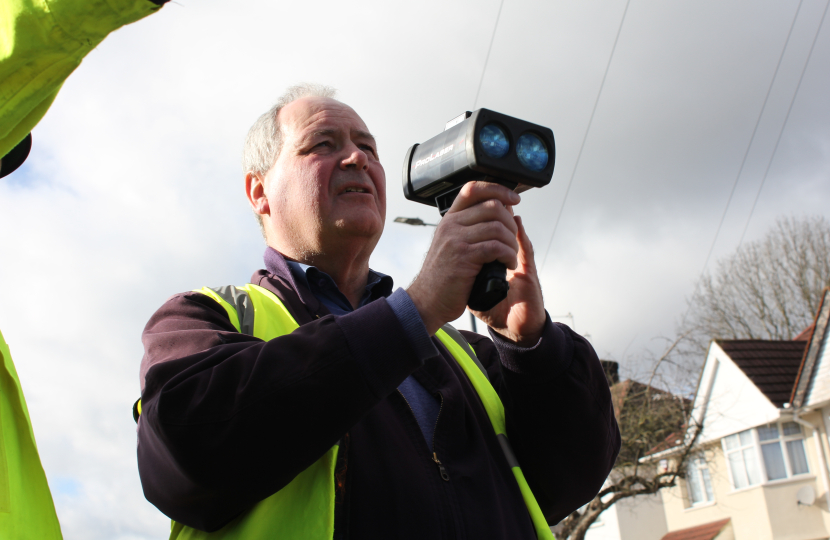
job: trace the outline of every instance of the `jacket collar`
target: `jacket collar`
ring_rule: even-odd
[[[280,298],[294,317],[298,324],[302,325],[313,320],[330,314],[329,310],[320,302],[304,284],[298,284],[289,268],[284,256],[272,248],[268,246],[264,254],[265,270],[259,270],[254,273],[251,279],[251,283],[258,285],[270,291]]]
[[[275,294],[284,302],[299,324],[304,324],[309,321],[330,314],[329,310],[316,298],[307,285],[296,280],[287,263],[285,256],[269,246],[265,249],[264,260],[266,269],[255,272],[251,279],[251,283],[261,286]],[[393,279],[389,276],[373,272],[371,273],[380,276],[380,282],[372,288],[372,300],[390,295],[393,288]],[[304,316],[307,312],[308,317]]]

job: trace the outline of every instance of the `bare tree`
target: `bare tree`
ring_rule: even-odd
[[[676,485],[678,478],[684,478],[690,457],[699,450],[695,444],[703,426],[695,425],[689,414],[690,400],[678,396],[691,396],[700,367],[711,339],[791,339],[809,326],[821,300],[823,289],[830,284],[830,223],[821,216],[802,218],[781,218],[763,239],[742,246],[731,256],[719,261],[717,271],[703,277],[689,303],[688,314],[680,325],[675,339],[655,362],[645,384],[629,380],[611,386],[615,410],[622,437],[622,447],[614,469],[599,494],[589,503],[569,516],[553,529],[560,540],[583,540],[589,528],[603,512],[622,499],[658,493],[662,489]],[[664,461],[654,456],[670,457]]]
[[[622,499],[656,493],[663,488],[674,486],[678,478],[684,478],[687,461],[696,441],[699,430],[696,426],[686,429],[691,403],[689,399],[652,386],[653,382],[659,378],[660,371],[672,365],[672,357],[680,338],[669,345],[663,355],[655,361],[646,384],[630,380],[615,383],[611,387],[614,409],[620,429],[622,441],[621,449],[613,470],[602,489],[592,501],[567,517],[553,529],[558,540],[583,540],[589,528],[603,512]],[[672,451],[672,459],[662,468],[658,463],[642,459],[663,451]]]
[[[734,254],[720,261],[716,272],[703,277],[690,301],[688,313],[679,330],[689,336],[693,354],[703,355],[711,339],[755,339],[790,340],[810,325],[818,308],[823,289],[830,284],[830,223],[820,215],[801,219],[782,217],[763,239],[740,247]]]

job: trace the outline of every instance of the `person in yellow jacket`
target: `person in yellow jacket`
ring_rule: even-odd
[[[31,131],[48,110],[65,80],[80,64],[83,58],[111,32],[157,11],[167,0],[0,0],[0,177],[8,175],[20,166],[28,155],[31,147]],[[0,538],[7,540],[29,539],[44,540],[62,539],[62,535],[52,498],[40,460],[23,392],[6,342],[0,333]]]
[[[51,495],[40,460],[23,392],[7,344],[0,332],[0,539],[29,539],[50,540],[62,538],[61,532]]]
[[[3,162],[0,166],[0,177],[8,174],[24,161],[30,145],[29,133],[48,110],[65,80],[80,64],[83,58],[110,33],[157,11],[168,0],[0,0],[0,152]],[[11,152],[23,143],[16,153]]]

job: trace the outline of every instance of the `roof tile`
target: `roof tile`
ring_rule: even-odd
[[[776,407],[782,407],[784,403],[789,401],[807,343],[806,341],[737,340],[717,340],[717,343]]]
[[[724,528],[731,518],[708,523],[694,527],[670,532],[663,536],[661,540],[713,540]]]

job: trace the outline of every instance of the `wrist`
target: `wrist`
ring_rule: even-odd
[[[423,361],[429,358],[436,356],[438,352],[433,343],[428,333],[417,309],[408,294],[404,289],[400,288],[387,298],[387,303],[403,327],[406,334],[416,351],[418,357]]]
[[[426,329],[429,336],[433,336],[444,323],[432,315],[430,310],[427,307],[428,303],[425,301],[424,296],[419,290],[416,284],[414,284],[405,290],[414,305]]]
[[[525,332],[519,334],[512,332],[505,328],[492,328],[492,330],[500,335],[505,340],[521,348],[532,348],[538,343],[542,336],[544,328],[544,324],[539,327],[537,331]]]

